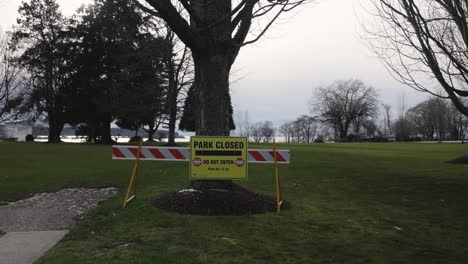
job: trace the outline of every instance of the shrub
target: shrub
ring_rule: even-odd
[[[26,142],[34,142],[34,136],[32,134],[28,134],[25,138]]]
[[[340,141],[343,142],[349,143],[352,142],[361,142],[364,140],[359,136],[361,135],[348,134],[350,135],[348,135]]]
[[[322,137],[317,137],[314,141],[314,143],[324,143],[324,138]]]
[[[142,138],[143,137],[137,136],[133,136],[135,137],[130,138],[129,143],[139,143]]]

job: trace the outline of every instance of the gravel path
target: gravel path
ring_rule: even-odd
[[[10,203],[5,206],[0,206],[0,230],[6,232],[40,231],[53,230],[63,230],[68,229],[89,210],[96,207],[101,202],[119,194],[117,188],[93,189],[77,188],[79,189],[64,189],[55,193],[43,193],[37,194],[30,198]],[[0,231],[0,237],[2,232]]]

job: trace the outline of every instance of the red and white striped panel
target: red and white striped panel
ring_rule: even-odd
[[[149,160],[172,161],[190,161],[190,149],[182,147],[166,147],[144,146],[141,150],[140,160]],[[248,163],[274,163],[274,151],[271,149],[248,149]],[[138,152],[138,146],[112,146],[112,159],[121,160],[135,160]],[[277,159],[278,163],[286,164],[290,163],[290,150],[277,150]]]
[[[251,163],[274,163],[274,151],[271,149],[249,149],[248,152],[248,162]],[[278,163],[289,164],[290,162],[290,151],[288,150],[278,149],[277,151],[276,149],[277,157],[277,161]]]
[[[149,160],[172,161],[190,161],[190,152],[188,148],[178,147],[162,147],[146,146],[141,147],[140,160]],[[112,146],[112,159],[123,160],[135,160],[138,153],[138,146]]]

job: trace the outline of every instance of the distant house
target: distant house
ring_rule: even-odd
[[[23,120],[17,120],[15,121],[7,122],[2,125],[0,125],[0,140],[17,141],[26,141],[26,136],[33,133],[33,123],[29,121]]]

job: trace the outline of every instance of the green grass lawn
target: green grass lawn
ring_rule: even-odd
[[[211,217],[179,215],[158,210],[148,203],[149,198],[184,187],[188,182],[188,164],[171,162],[142,162],[138,184],[138,197],[125,209],[121,209],[122,197],[105,202],[70,232],[65,239],[40,259],[39,263],[291,263],[468,263],[468,166],[445,163],[468,151],[468,146],[452,144],[315,144],[311,145],[281,145],[291,150],[292,164],[281,167],[284,198],[292,204],[293,209],[276,214],[230,217]],[[124,190],[134,164],[130,161],[112,161],[109,146],[0,143],[0,200],[14,200],[26,197],[36,192],[53,191],[66,187],[86,186],[91,187],[116,186]],[[272,165],[250,165],[249,181],[240,183],[262,194],[274,195],[274,178]],[[120,250],[117,246],[131,242],[129,247]],[[269,147],[267,144],[254,147]]]

